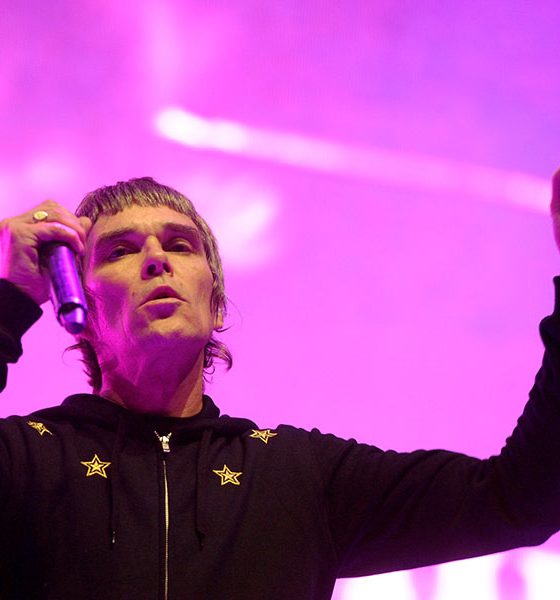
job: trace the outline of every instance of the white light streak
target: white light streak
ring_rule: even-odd
[[[169,109],[161,112],[157,119],[157,127],[161,134],[185,145],[202,148],[211,148],[233,153],[242,152],[248,144],[247,133],[243,126],[232,122],[219,120],[213,121],[201,118],[193,114],[177,109]]]
[[[507,171],[435,157],[378,148],[346,145],[297,134],[257,128],[227,120],[204,118],[179,108],[166,108],[158,114],[155,122],[156,128],[162,136],[189,147],[220,151],[323,172],[330,172],[396,187],[426,191],[440,192],[450,195],[472,196],[479,199],[518,206],[540,212],[548,212],[550,193],[550,185],[547,180],[517,171]]]

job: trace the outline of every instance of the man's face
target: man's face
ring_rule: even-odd
[[[136,347],[148,350],[154,346],[174,342],[187,343],[192,350],[197,352],[203,349],[215,328],[221,326],[221,315],[212,314],[211,303],[213,279],[206,257],[200,233],[190,218],[167,207],[148,207],[132,206],[112,216],[101,215],[88,234],[84,264],[84,283],[92,297],[91,317],[86,333],[102,360],[114,356],[121,362],[133,357],[126,354]]]

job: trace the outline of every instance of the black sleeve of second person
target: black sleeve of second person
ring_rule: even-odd
[[[9,281],[0,279],[0,392],[5,388],[7,377],[7,363],[15,363],[22,356],[22,348],[21,339],[24,333],[39,319],[42,314],[41,308],[26,294]]]

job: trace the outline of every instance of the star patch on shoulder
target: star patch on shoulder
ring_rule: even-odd
[[[240,485],[238,478],[243,472],[233,472],[224,464],[223,470],[213,470],[213,472],[220,477],[222,486],[230,483],[234,485]]]
[[[52,433],[43,423],[39,422],[31,421],[27,421],[27,425],[28,425],[37,431],[42,437],[44,433],[47,433],[52,436],[53,435]]]
[[[106,469],[112,464],[109,462],[101,461],[96,453],[91,461],[81,461],[81,464],[87,467],[87,471],[86,476],[89,477],[94,475],[98,475],[104,478],[107,478]]]
[[[268,440],[273,437],[279,435],[269,429],[265,429],[263,430],[252,430],[252,434],[248,437],[252,438],[259,439],[266,444],[268,444]]]

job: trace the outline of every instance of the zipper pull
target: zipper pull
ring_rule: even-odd
[[[168,433],[167,435],[162,435],[160,436],[155,430],[154,432],[156,436],[160,442],[164,453],[169,453],[170,451],[170,440],[172,433]]]

